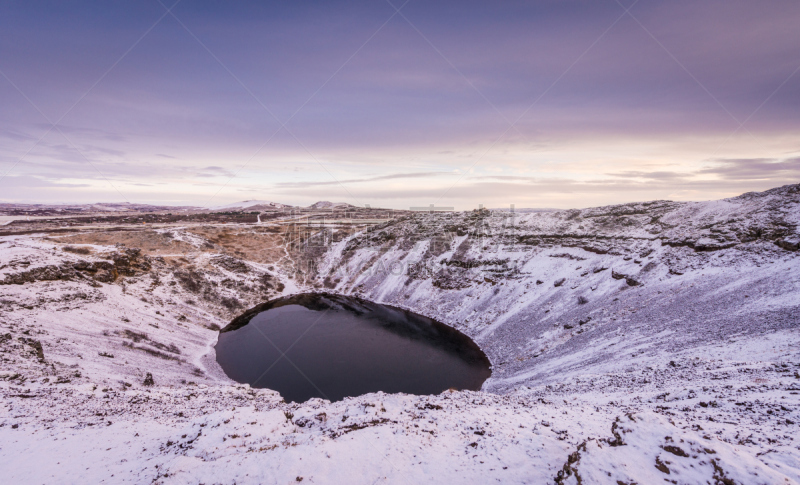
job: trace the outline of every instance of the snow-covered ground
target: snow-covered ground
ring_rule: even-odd
[[[4,483],[154,482],[159,483],[712,483],[800,483],[800,264],[797,227],[800,217],[800,186],[789,186],[723,201],[682,204],[661,201],[572,211],[540,212],[516,215],[482,212],[408,215],[312,252],[289,252],[299,269],[312,260],[320,274],[290,275],[272,266],[203,251],[171,257],[150,257],[129,248],[86,245],[65,247],[57,235],[6,236],[0,239],[0,372],[0,480]],[[218,329],[246,307],[277,295],[317,289],[357,295],[431,316],[469,334],[491,358],[494,373],[481,392],[457,391],[434,396],[372,394],[337,402],[284,403],[276,393],[230,382],[216,364],[213,351]],[[202,248],[200,237],[182,225],[171,235]]]
[[[264,200],[249,200],[223,205],[208,208],[213,211],[230,210],[279,210],[293,207],[288,205]]]

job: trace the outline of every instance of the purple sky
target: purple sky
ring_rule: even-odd
[[[649,199],[704,200],[800,182],[800,2],[594,1],[481,2],[457,1],[234,2],[182,0],[168,13],[174,1],[0,2],[0,202],[126,202],[217,205],[250,198],[305,205],[321,199],[399,208],[432,204],[468,209],[479,206],[576,207]]]

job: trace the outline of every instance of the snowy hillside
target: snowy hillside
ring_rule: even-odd
[[[486,211],[446,214],[409,214],[362,232],[337,238],[337,228],[322,228],[302,245],[293,245],[280,225],[175,225],[151,231],[138,226],[34,232],[0,237],[0,391],[4,411],[0,419],[0,480],[4,483],[122,482],[177,483],[657,483],[800,484],[800,234],[800,186],[794,185],[719,201],[700,203],[648,202],[578,210],[516,214]],[[349,294],[410,309],[449,324],[471,336],[491,359],[493,373],[481,392],[448,391],[436,396],[370,394],[333,403],[318,399],[286,404],[275,392],[232,383],[216,364],[214,349],[219,329],[244,310],[277,295],[319,290]]]
[[[481,211],[445,215],[413,214],[338,243],[320,266],[322,284],[340,293],[353,293],[374,301],[398,305],[437,318],[471,335],[487,352],[495,367],[486,389],[503,392],[528,384],[562,381],[566,375],[623,368],[620,356],[634,357],[637,362],[734,338],[748,338],[781,330],[796,329],[800,319],[800,274],[797,255],[800,187],[788,186],[762,193],[705,203],[678,203],[662,201],[547,213],[517,214]]]
[[[335,202],[323,201],[319,201],[309,206],[310,209],[341,209],[354,208],[355,206],[345,202]]]
[[[219,206],[211,207],[210,210],[215,211],[228,211],[232,210],[253,211],[278,210],[289,208],[293,206],[280,203],[263,200],[248,200]]]

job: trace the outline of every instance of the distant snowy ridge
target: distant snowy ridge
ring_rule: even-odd
[[[178,206],[156,205],[124,202],[120,203],[108,202],[110,203],[72,204],[30,204],[0,203],[0,214],[14,214],[43,211],[59,213],[67,213],[128,212],[135,211],[142,212],[150,212],[168,210],[196,210],[200,207],[188,206]]]
[[[489,211],[506,211],[511,212],[511,211],[519,213],[526,213],[549,212],[557,212],[563,209],[549,208],[520,208],[502,207],[500,208],[490,208]]]
[[[345,202],[318,201],[307,208],[314,209],[336,209],[355,208],[355,206]]]
[[[208,208],[213,211],[230,210],[277,210],[294,207],[290,205],[264,200],[248,200],[219,206],[212,207]]]

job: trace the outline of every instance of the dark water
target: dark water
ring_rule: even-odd
[[[230,379],[256,387],[275,389],[288,401],[303,402],[315,396],[333,401],[377,391],[417,394],[437,394],[449,388],[477,390],[490,375],[490,364],[484,353],[465,335],[443,324],[411,312],[350,297],[326,294],[304,294],[273,300],[248,311],[222,330],[216,348],[217,360]]]

